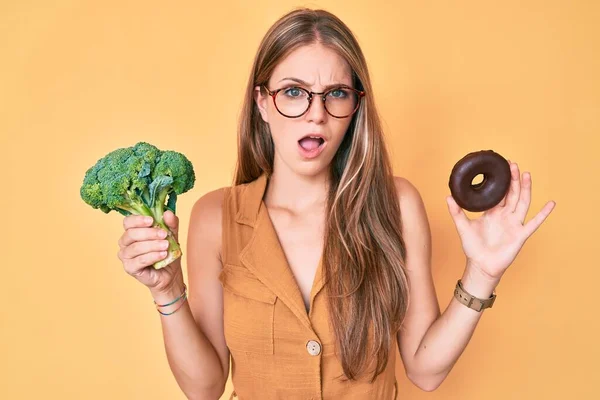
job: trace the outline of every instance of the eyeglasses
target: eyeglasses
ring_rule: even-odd
[[[324,92],[312,92],[300,87],[287,87],[276,90],[272,92],[264,85],[262,85],[268,93],[273,99],[275,106],[279,113],[288,118],[297,118],[305,114],[309,109],[313,99],[313,95],[320,95],[324,103],[324,107],[328,114],[336,118],[345,118],[355,113],[360,105],[360,100],[365,96],[365,92],[344,86],[336,87]]]

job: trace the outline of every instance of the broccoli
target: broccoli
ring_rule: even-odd
[[[80,191],[81,198],[89,205],[106,213],[114,210],[126,216],[133,214],[150,216],[155,220],[153,227],[160,227],[168,233],[167,239],[170,243],[167,257],[152,266],[156,269],[163,268],[181,256],[181,247],[163,220],[164,210],[168,209],[175,213],[177,197],[193,188],[195,181],[195,175],[192,164],[183,154],[173,151],[162,151],[147,142],[138,142],[135,146],[114,150],[98,160],[96,164],[87,170]],[[165,206],[167,195],[169,200]]]

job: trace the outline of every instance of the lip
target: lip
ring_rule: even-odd
[[[310,133],[303,136],[299,139],[298,138],[298,142],[304,138],[307,137],[317,137],[323,139],[324,142],[327,142],[327,140],[325,136],[319,133]]]

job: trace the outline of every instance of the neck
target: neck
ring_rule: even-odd
[[[329,171],[326,169],[315,175],[301,175],[288,169],[275,169],[269,179],[263,200],[268,207],[288,209],[297,212],[312,210],[322,209],[326,206],[329,181]]]

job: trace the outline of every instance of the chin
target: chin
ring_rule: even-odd
[[[298,175],[308,178],[316,178],[324,174],[328,175],[330,170],[330,163],[325,163],[316,161],[318,162],[301,162],[295,165],[294,172]]]

